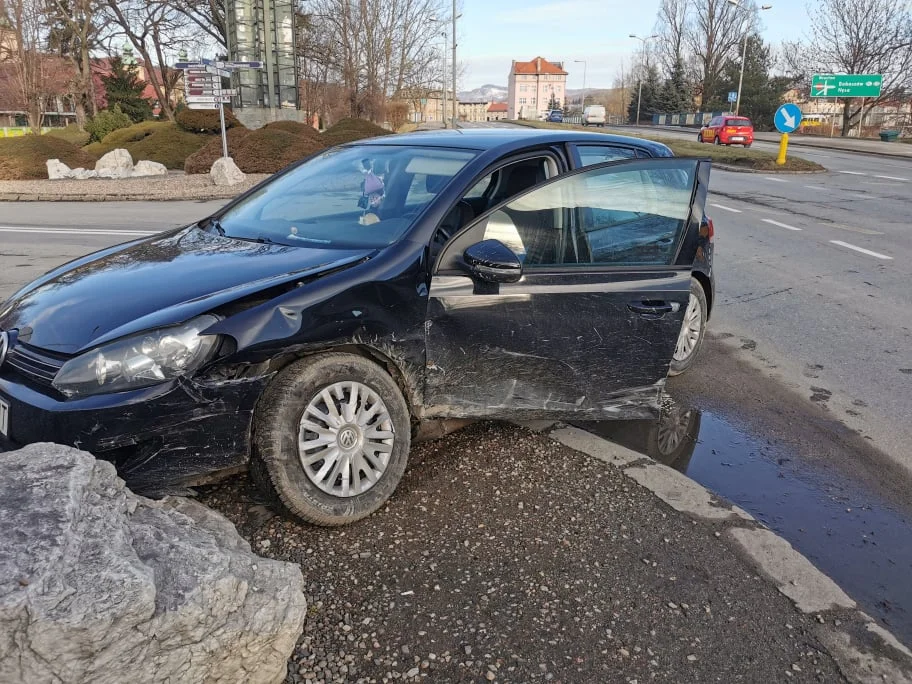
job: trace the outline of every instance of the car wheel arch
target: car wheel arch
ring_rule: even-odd
[[[712,289],[709,277],[705,274],[699,271],[693,271],[692,276],[700,285],[704,293],[707,304],[707,321],[710,318],[713,306],[713,298]]]

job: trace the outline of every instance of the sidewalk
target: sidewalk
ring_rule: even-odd
[[[559,427],[544,433],[488,421],[413,448],[410,467],[391,502],[361,523],[341,529],[314,528],[270,514],[245,476],[202,490],[201,501],[227,515],[259,554],[300,563],[308,590],[308,616],[286,678],[288,683],[423,681],[470,682],[752,682],[903,682],[912,679],[912,655],[856,608],[854,602],[786,543],[736,507],[730,507],[681,474],[579,429]]]

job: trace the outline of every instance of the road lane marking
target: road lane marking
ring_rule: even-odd
[[[795,231],[801,231],[801,228],[791,226],[787,224],[783,223],[770,219],[761,219],[763,222],[783,228],[788,230]]]
[[[835,240],[830,240],[831,243],[877,258],[885,260],[893,260],[891,256],[886,255],[876,252],[841,241]]]
[[[734,213],[743,213],[742,210],[737,209],[729,207],[715,203],[710,203],[710,206],[727,211]]]
[[[868,174],[865,173],[859,172],[854,171],[840,170],[836,172],[838,173],[852,175],[864,176]]]
[[[111,235],[116,236],[120,235],[129,237],[154,235],[157,233],[150,231],[145,231],[105,229],[78,229],[56,228],[29,227],[9,226],[0,226],[0,232],[11,233],[63,234],[64,235]]]
[[[788,180],[771,177],[762,177],[766,180],[776,182],[785,183],[789,182],[787,181]]]
[[[901,177],[897,177],[885,175],[876,175],[873,177],[877,178],[890,180],[903,181],[908,181],[909,179]]]
[[[825,186],[809,185],[805,185],[804,187],[808,189],[823,191],[829,191],[829,188],[823,187]]]

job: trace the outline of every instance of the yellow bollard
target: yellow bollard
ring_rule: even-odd
[[[783,133],[781,136],[778,156],[776,162],[779,165],[783,165],[786,163],[786,159],[789,136],[787,133]]]

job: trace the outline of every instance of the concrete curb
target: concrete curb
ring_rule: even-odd
[[[724,164],[713,161],[712,164],[713,168],[716,169],[740,173],[790,175],[807,175],[825,173],[829,171],[825,167],[818,170],[765,170],[751,169],[740,167],[734,165]]]
[[[787,541],[761,525],[750,515],[736,506],[727,505],[706,488],[682,474],[645,456],[578,428],[561,426],[550,430],[542,420],[534,424],[516,423],[547,435],[563,445],[622,470],[627,477],[650,491],[670,507],[690,517],[720,527],[719,536],[784,595],[789,598],[798,611],[815,616],[820,625],[818,636],[849,681],[860,684],[912,682],[912,652],[869,616],[857,608],[856,603],[830,578],[819,570]]]

